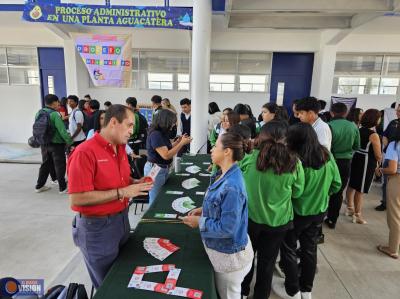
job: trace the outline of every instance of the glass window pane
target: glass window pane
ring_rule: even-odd
[[[133,51],[132,58],[132,68],[134,71],[138,71],[139,69],[139,52],[137,51]]]
[[[215,83],[234,83],[235,81],[235,76],[233,75],[212,75],[214,74],[210,75],[210,82]]]
[[[154,72],[169,72],[173,73],[180,72],[184,72],[188,73],[190,68],[189,67],[190,61],[189,57],[189,53],[185,52],[172,52],[144,51],[140,53],[140,69],[145,71]]]
[[[270,73],[271,64],[272,56],[270,53],[239,53],[239,61],[238,70],[240,74],[265,74]]]
[[[387,74],[389,75],[396,76],[400,76],[400,56],[388,56],[387,55],[386,60],[388,64],[388,70]]]
[[[0,65],[6,65],[6,49],[4,48],[0,48]]]
[[[178,90],[189,90],[190,86],[189,87],[189,83],[182,83],[178,82]]]
[[[7,68],[5,67],[0,67],[0,84],[8,83],[8,81]]]
[[[178,74],[178,82],[189,82],[190,80],[190,78],[189,74]]]
[[[366,55],[344,54],[338,54],[336,58],[335,70],[335,74],[340,75],[357,75],[361,74],[376,75],[380,75],[382,67],[383,59],[383,55]]]
[[[233,92],[234,90],[234,84],[221,84],[222,86],[221,91],[229,92]]]
[[[236,73],[237,65],[238,54],[233,52],[234,53],[224,52],[213,52],[211,53],[210,72],[213,73]]]
[[[252,90],[252,84],[240,84],[240,88],[239,86],[240,92],[251,92]]]
[[[19,68],[9,67],[10,84],[24,84],[35,85],[39,85],[39,73],[37,69],[27,68]]]
[[[132,74],[132,88],[135,89],[139,89],[139,73],[135,71],[133,71]]]
[[[148,84],[149,87],[147,88],[152,89],[160,89],[160,84],[161,86],[160,82],[149,81]]]
[[[157,73],[148,73],[148,80],[151,81],[171,81],[172,83],[173,74]]]
[[[265,92],[265,85],[263,84],[253,84],[253,91],[256,92]]]
[[[396,95],[400,80],[399,78],[382,78],[381,81],[381,85],[379,90],[379,94]]]
[[[240,83],[244,83],[259,84],[264,84],[266,81],[266,76],[260,75],[240,75]]]
[[[210,83],[210,91],[221,91],[222,87],[221,88],[221,84],[215,83]]]
[[[161,82],[161,89],[166,90],[172,90],[173,88],[173,83],[171,82]]]
[[[35,48],[7,48],[7,55],[8,65],[15,65],[30,66],[34,66],[38,65],[37,53],[37,49]]]

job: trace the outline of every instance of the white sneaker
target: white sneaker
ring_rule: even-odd
[[[52,188],[50,187],[45,185],[40,188],[38,189],[35,189],[35,192],[38,193],[44,192],[49,190]]]
[[[56,180],[53,181],[52,179],[50,182],[52,185],[58,185],[58,181]]]
[[[301,299],[312,299],[311,292],[301,292]]]
[[[272,285],[272,289],[276,295],[283,299],[302,299],[301,296],[300,291],[293,296],[288,295],[285,289],[284,283],[284,279],[279,278],[274,276],[273,278]]]
[[[68,189],[67,188],[62,191],[59,191],[59,194],[68,194]]]

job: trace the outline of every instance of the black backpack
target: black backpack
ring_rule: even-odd
[[[148,125],[147,119],[139,112],[138,111],[139,119],[139,125],[138,138],[142,140],[146,141],[147,137],[147,133]]]
[[[49,289],[46,293],[41,299],[88,299],[88,296],[86,291],[84,285],[75,283],[71,283],[66,287],[63,285],[57,285]]]
[[[36,143],[40,145],[46,145],[50,143],[54,134],[53,128],[52,128],[50,120],[50,114],[56,111],[47,107],[50,111],[43,109],[39,111],[37,116],[33,125],[33,136],[32,136]]]
[[[82,130],[87,137],[87,135],[89,130],[88,128],[88,124],[89,118],[84,111],[83,111],[79,109],[75,111],[72,116],[75,122],[76,122],[75,114],[78,110],[79,111],[83,114],[83,119],[84,119],[83,123]]]

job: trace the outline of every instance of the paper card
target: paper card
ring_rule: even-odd
[[[179,287],[175,287],[175,288],[169,291],[168,294],[171,295],[179,296],[184,297],[195,299],[201,299],[203,294],[203,292],[198,290],[191,289]]]
[[[141,281],[142,281],[144,274],[133,274],[130,281],[128,285],[128,288],[137,288]]]
[[[160,264],[162,265],[157,265],[147,266],[146,269],[146,273],[164,272],[169,271],[176,268],[174,264]]]
[[[176,211],[180,212],[180,213],[184,214],[197,207],[193,205],[194,203],[194,201],[189,197],[182,197],[175,199],[172,203],[172,208]]]
[[[184,165],[193,165],[193,162],[182,162],[179,164]]]
[[[205,195],[205,192],[202,192],[198,191],[197,190],[196,195]]]
[[[177,283],[178,278],[181,271],[181,269],[179,269],[175,268],[177,269],[172,269],[168,274],[167,278],[164,284],[165,284],[165,287],[169,290],[171,290],[175,288]]]
[[[156,164],[153,164],[153,165],[148,175],[147,176],[151,178],[152,178],[153,182],[154,182],[157,175],[161,169],[161,167]]]
[[[171,219],[175,219],[177,218],[177,214],[167,214],[161,213],[157,213],[153,216],[156,218]]]
[[[198,187],[200,183],[200,181],[195,178],[190,178],[192,179],[188,179],[182,182],[182,187],[186,189],[192,189]]]
[[[166,194],[177,195],[182,195],[183,193],[183,191],[172,191],[168,190],[167,192],[166,190]]]
[[[204,162],[201,164],[206,165],[210,165],[212,163],[210,162]]]
[[[186,173],[177,173],[174,175],[179,176],[190,176],[190,174]]]
[[[210,173],[200,173],[199,176],[208,177],[212,176],[211,175]]]
[[[201,168],[195,165],[194,166],[190,166],[186,168],[186,171],[192,174],[195,174],[201,171]]]

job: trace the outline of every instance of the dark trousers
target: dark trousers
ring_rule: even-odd
[[[317,262],[317,241],[318,233],[322,225],[325,214],[324,213],[314,216],[301,216],[295,215],[293,223],[294,223],[294,228],[287,233],[281,247],[281,265],[285,274],[285,288],[288,295],[292,296],[299,292],[311,292],[315,275]],[[297,260],[298,256],[296,251],[297,249],[297,240],[300,244],[300,265],[298,265]],[[300,266],[301,271],[298,270]],[[301,273],[299,278],[299,272]]]
[[[338,159],[337,158],[336,163],[338,167],[342,183],[340,190],[336,193],[330,196],[329,203],[328,212],[327,216],[328,220],[334,223],[336,223],[339,216],[339,213],[342,205],[343,199],[343,190],[345,189],[349,179],[351,164],[351,160],[349,159]]]
[[[80,248],[93,285],[97,289],[100,287],[105,277],[119,253],[120,249],[127,241],[129,237],[130,227],[128,216],[128,211],[127,209],[122,212],[111,216],[97,217],[99,218],[76,215],[72,224],[72,234],[75,245]]]
[[[257,253],[257,261],[256,280],[253,299],[261,299],[269,298],[270,295],[273,272],[279,249],[287,231],[290,226],[282,230],[274,229],[265,225],[255,223],[249,219],[248,230],[249,236],[255,253]],[[254,269],[254,259],[251,269],[242,282],[242,295],[248,296],[250,289],[250,285],[253,277]]]
[[[66,189],[67,187],[65,179],[66,165],[65,144],[53,144],[53,143],[45,146],[41,146],[42,162],[39,170],[38,181],[37,179],[36,189],[38,189],[45,185],[49,175],[54,169],[59,186],[59,190],[62,191]]]

